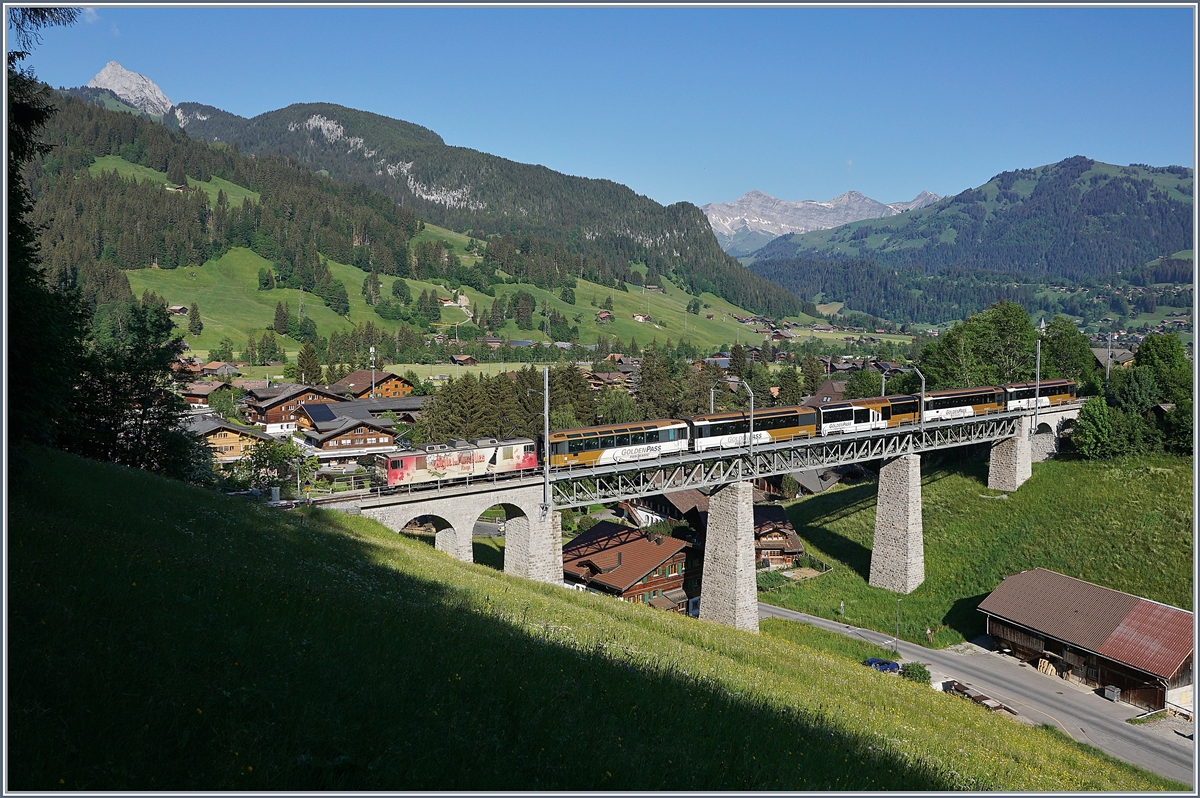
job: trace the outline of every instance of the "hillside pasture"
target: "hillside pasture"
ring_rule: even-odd
[[[741,633],[716,624],[505,575],[483,565],[464,564],[366,519],[317,509],[281,512],[124,468],[39,450],[27,452],[9,506],[7,787],[14,790],[155,791],[706,790],[1003,791],[1187,789],[920,684],[885,676],[782,635]],[[686,730],[686,745],[663,744],[664,730]],[[586,723],[572,720],[586,707]]]
[[[166,173],[157,171],[143,166],[131,163],[118,156],[109,155],[96,158],[89,168],[90,174],[97,176],[102,172],[117,172],[123,179],[136,179],[140,182],[150,182],[165,185],[169,183]],[[198,181],[188,176],[188,187],[202,187],[208,196],[210,203],[216,203],[219,191],[224,191],[230,205],[241,205],[246,198],[256,203],[260,200],[260,194],[215,175],[208,181]]]
[[[935,631],[934,647],[954,645],[984,633],[984,620],[975,608],[1009,574],[1041,567],[1191,611],[1193,592],[1193,459],[1160,454],[1109,462],[1061,458],[1033,465],[1033,476],[1012,495],[986,489],[987,464],[978,460],[927,465],[922,472],[923,526],[925,582],[901,601],[900,638],[924,645],[926,627]],[[897,595],[868,585],[878,483],[866,480],[792,502],[787,511],[809,553],[835,566],[831,573],[760,596],[763,601],[826,618],[838,617],[839,603],[845,601],[845,623],[893,634],[896,627]]]

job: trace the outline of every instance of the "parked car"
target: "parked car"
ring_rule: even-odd
[[[862,664],[884,673],[900,673],[900,665],[893,661],[873,657],[864,660]]]

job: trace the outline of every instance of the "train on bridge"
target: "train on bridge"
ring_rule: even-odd
[[[899,395],[842,401],[817,407],[775,407],[756,410],[753,417],[753,444],[758,445],[808,438],[885,429],[931,421],[965,419],[997,412],[1055,406],[1076,399],[1076,385],[1072,380],[1056,379],[1040,383],[1023,383],[926,392],[923,411],[921,395]],[[747,447],[752,436],[749,412],[732,411],[678,419],[663,419],[553,431],[548,442],[551,469],[630,463],[678,454]],[[482,478],[496,479],[540,468],[541,437],[504,439],[484,438],[427,444],[404,451],[377,456],[377,483],[390,488]]]

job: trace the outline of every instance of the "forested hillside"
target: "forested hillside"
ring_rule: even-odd
[[[851,301],[856,308],[898,320],[938,321],[962,317],[1002,297],[1036,308],[1031,290],[1023,295],[1018,283],[1110,281],[1135,272],[1151,260],[1192,248],[1193,172],[1186,167],[1114,166],[1075,156],[1053,165],[1002,173],[983,185],[919,210],[884,219],[858,222],[829,230],[782,236],[756,252],[751,269],[808,300],[821,293],[826,300]]]
[[[533,236],[574,255],[602,261],[614,274],[631,261],[644,262],[697,294],[707,290],[749,310],[777,316],[799,312],[796,298],[752,273],[721,250],[701,209],[687,202],[665,207],[613,181],[569,176],[541,166],[518,163],[467,148],[447,146],[433,131],[405,122],[330,104],[297,104],[247,120],[208,106],[182,103],[177,121],[192,138],[236,144],[241,153],[293,158],[340,181],[363,185],[392,197],[432,223],[481,238],[496,233]]]

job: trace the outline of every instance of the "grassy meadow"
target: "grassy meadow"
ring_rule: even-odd
[[[40,449],[15,457],[9,505],[7,787],[16,791],[603,790],[1045,790],[1185,790],[1179,785],[917,684],[870,671],[848,658],[808,646],[800,629],[748,635],[713,624],[505,575],[483,565],[463,564],[368,520],[321,510],[280,512],[135,471]]]
[[[984,621],[976,606],[1008,575],[1038,566],[1181,608],[1193,610],[1193,459],[1160,454],[1107,462],[1062,458],[1033,465],[1033,477],[1012,495],[986,489],[987,463],[982,461],[927,464],[922,471],[923,528],[926,581],[900,603],[900,637],[924,645],[926,627],[935,631],[934,647],[954,645],[984,633]],[[836,618],[840,601],[845,601],[845,623],[894,634],[896,623],[896,594],[868,585],[876,506],[876,481],[866,480],[791,502],[787,511],[808,551],[835,567],[831,573],[760,596],[766,602],[827,618]]]
[[[90,174],[97,176],[102,172],[117,172],[122,178],[165,185],[169,183],[166,173],[157,171],[140,165],[134,164],[118,156],[110,155],[96,158],[89,168]],[[261,194],[214,175],[209,181],[200,181],[187,177],[189,187],[202,187],[207,194],[211,203],[216,203],[219,191],[224,191],[231,206],[240,206],[247,197],[253,202],[258,202]]]

